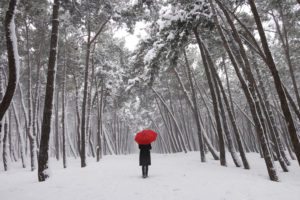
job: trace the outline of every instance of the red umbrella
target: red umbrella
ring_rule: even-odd
[[[135,141],[139,144],[149,144],[154,141],[155,141],[157,137],[157,133],[152,130],[148,129],[144,129],[146,130],[143,130],[137,133],[135,137]]]

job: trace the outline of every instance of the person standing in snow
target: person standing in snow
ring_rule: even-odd
[[[142,174],[143,178],[149,177],[148,176],[148,166],[152,164],[151,163],[150,151],[152,147],[151,148],[151,144],[139,144],[140,153],[139,160],[139,165],[142,166]]]

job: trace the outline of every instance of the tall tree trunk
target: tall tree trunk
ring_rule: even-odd
[[[55,142],[55,156],[58,161],[60,158],[60,142],[59,125],[59,86],[57,83],[56,88],[56,92],[55,90],[56,95],[54,96],[56,96],[54,102],[55,100],[55,107],[54,105],[55,111],[55,134],[54,138]]]
[[[213,106],[214,110],[215,118],[217,126],[217,130],[219,142],[220,154],[220,164],[223,166],[227,166],[226,159],[225,148],[225,144],[224,140],[222,127],[221,124],[219,112],[218,103],[215,92],[214,87],[209,69],[203,46],[203,44],[199,36],[197,28],[195,28],[194,27],[193,32],[196,38],[198,46],[199,47],[204,67],[210,90],[213,102]]]
[[[162,109],[157,99],[157,98],[155,99],[159,110],[165,126],[168,133],[168,138],[170,146],[171,152],[175,152],[179,151],[177,143],[173,137],[173,134],[172,134],[169,126],[166,120],[166,118]]]
[[[8,64],[9,74],[7,86],[6,91],[2,100],[0,104],[0,123],[11,102],[15,91],[18,80],[20,63],[19,62],[19,56],[18,52],[17,39],[15,29],[15,12],[17,8],[18,0],[10,0],[8,9],[6,13],[4,25],[5,25],[6,42],[7,48],[7,52]]]
[[[224,101],[224,102],[226,106],[229,117],[232,124],[233,130],[235,134],[238,145],[239,151],[241,155],[242,161],[245,169],[250,169],[250,167],[247,159],[246,156],[243,144],[242,143],[242,139],[237,126],[235,118],[232,111],[229,103],[224,89],[221,81],[214,67],[212,71],[216,78],[220,88]]]
[[[6,172],[9,168],[9,155],[8,151],[9,152],[8,135],[8,128],[7,117],[5,117],[4,124],[3,133],[4,131],[3,144],[3,150],[2,154],[3,158],[4,169]]]
[[[90,40],[91,36],[90,25],[88,21],[88,37],[86,47],[85,69],[84,78],[84,83],[83,100],[82,105],[81,124],[81,147],[80,149],[81,167],[85,167],[86,165],[86,133],[86,111],[88,92],[88,81],[90,53],[90,46],[91,48]]]
[[[32,147],[39,146],[39,142],[38,144],[39,139],[38,136],[37,138],[39,126],[38,126],[40,103],[40,92],[41,82],[40,78],[41,60],[41,53],[40,53],[42,46],[42,44],[40,44],[39,49],[37,65],[37,73],[35,89],[34,98],[33,110],[32,125],[32,134],[29,138],[32,136],[33,140],[31,144],[32,144]],[[31,168],[33,171],[36,167],[37,156],[38,152],[36,151],[35,152],[33,151],[37,149],[35,148],[33,148],[31,152],[32,155],[31,160]],[[35,164],[33,168],[33,163]],[[34,141],[35,141],[35,145],[33,142]],[[33,159],[34,157],[34,160],[32,160]]]
[[[99,92],[97,92],[97,106],[98,104],[97,112],[98,116],[97,117],[97,151],[96,150],[97,158],[97,162],[99,162],[102,156],[102,140],[103,142],[102,133],[103,135],[102,131],[103,123],[102,117],[103,113],[103,106],[104,86],[104,82],[105,81],[101,80],[101,92],[100,101],[99,98]]]
[[[75,104],[76,116],[76,120],[77,124],[76,122],[77,128],[76,126],[77,134],[77,147],[80,157],[81,155],[81,136],[80,138],[81,134],[80,131],[81,131],[80,127],[81,127],[80,123],[81,123],[80,115],[79,104],[79,90],[75,74],[73,74],[73,78],[75,87]]]
[[[198,107],[196,96],[196,94],[194,84],[192,78],[191,70],[190,67],[185,50],[184,48],[183,51],[185,62],[185,64],[187,71],[189,81],[192,93],[193,106],[192,108],[194,115],[196,123],[197,129],[197,133],[199,144],[200,150],[201,162],[206,162],[206,158],[205,155],[203,138],[201,128],[199,116]]]
[[[7,114],[9,114],[8,119],[9,117],[8,132],[8,138],[9,142],[8,140],[9,145],[8,143],[9,150],[11,161],[13,161],[17,162],[17,158],[16,155],[15,150],[12,139],[15,138],[16,138],[14,133],[14,135],[13,136],[14,131],[13,133],[12,124],[13,120],[12,109],[9,109],[9,113]],[[17,141],[14,141],[14,143],[16,142],[17,144]]]
[[[236,153],[232,139],[232,137],[229,131],[229,130],[224,109],[221,97],[219,86],[217,80],[218,75],[215,69],[213,61],[211,56],[207,48],[203,42],[202,44],[203,48],[205,52],[207,59],[208,62],[207,62],[210,72],[211,72],[212,80],[213,81],[215,86],[217,99],[221,113],[221,118],[222,116],[223,122],[224,132],[227,139],[228,145],[228,149],[231,154],[232,158],[234,162],[237,167],[240,167],[240,161],[237,156]]]
[[[42,127],[42,132],[40,146],[39,150],[40,150],[38,161],[38,180],[41,182],[46,180],[50,175],[48,170],[49,166],[48,159],[49,161],[49,142],[51,126],[51,122],[53,107],[53,98],[54,94],[56,69],[57,68],[56,63],[57,57],[58,37],[59,17],[58,19],[59,13],[59,6],[60,0],[54,0],[53,8],[52,21],[52,29],[50,47],[50,52],[48,64],[47,80],[46,87],[46,91],[44,107]]]
[[[175,125],[176,130],[179,132],[179,137],[182,137],[182,132],[175,117],[169,108],[166,104],[164,100],[162,98],[156,91],[154,88],[151,88],[152,90],[157,96],[164,106],[168,112],[170,116],[170,117],[173,121]],[[184,144],[182,144],[183,151],[186,153],[187,153],[187,148],[184,140],[182,140],[184,139],[180,140],[184,142]]]
[[[299,110],[300,108],[300,97],[296,80],[294,72],[294,68],[290,55],[290,50],[288,37],[288,33],[286,29],[286,21],[283,13],[282,6],[281,2],[278,2],[279,12],[282,22],[282,31],[281,31],[279,23],[272,11],[272,16],[274,20],[279,37],[282,43],[282,48],[283,46],[284,53],[286,60],[287,66],[288,64],[290,74],[292,81],[293,86],[296,98],[298,105]]]
[[[63,167],[66,168],[67,168],[67,164],[66,149],[66,123],[65,116],[66,110],[65,112],[66,102],[66,80],[67,82],[66,73],[67,63],[66,58],[67,60],[66,51],[66,32],[65,35],[65,40],[64,53],[64,57],[63,74],[62,91],[62,120],[61,118],[62,126],[62,144],[63,162]]]
[[[26,37],[26,50],[28,73],[28,81],[27,85],[28,89],[27,100],[27,106],[28,110],[27,115],[28,115],[27,120],[28,118],[27,125],[27,134],[29,137],[30,145],[31,165],[31,171],[34,171],[36,168],[36,145],[35,136],[33,135],[32,124],[32,91],[31,70],[30,56],[29,37],[29,24],[28,26],[27,21],[25,18]]]
[[[277,128],[273,113],[271,109],[271,108],[267,93],[265,88],[265,84],[263,83],[259,68],[258,67],[256,63],[254,63],[254,67],[256,71],[259,82],[260,88],[262,91],[263,101],[265,105],[266,113],[267,120],[271,121],[269,123],[271,135],[275,134],[273,135],[274,139],[273,139],[276,146],[275,146],[278,159],[281,163],[283,169],[284,171],[285,167],[287,172],[287,167],[281,162],[283,162],[281,158],[282,157],[288,166],[290,163],[287,158],[282,144],[281,137]]]
[[[270,179],[273,181],[278,181],[278,177],[275,168],[274,164],[270,155],[269,149],[268,149],[264,132],[263,131],[262,126],[257,115],[257,112],[255,103],[246,83],[240,72],[238,65],[234,56],[231,50],[223,32],[220,26],[217,18],[215,16],[215,22],[217,26],[218,30],[218,31],[222,39],[223,44],[229,56],[237,75],[241,83],[241,85],[247,99],[250,109],[255,125],[256,130],[260,140],[264,155],[265,162],[266,164]],[[236,30],[228,14],[221,3],[217,0],[216,1],[225,14],[228,21],[231,25],[232,29],[235,33],[236,35]],[[211,7],[215,10],[213,5],[212,0],[210,0]]]
[[[81,163],[81,167],[85,167],[86,165],[86,141],[87,143],[86,136],[86,111],[88,92],[88,78],[90,54],[91,46],[95,41],[104,28],[107,23],[109,19],[105,20],[101,25],[99,29],[92,39],[91,36],[90,24],[89,19],[87,19],[87,30],[88,34],[86,48],[85,66],[84,83],[83,99],[82,106],[81,125],[81,149],[80,153]]]
[[[20,123],[19,116],[16,110],[14,100],[12,103],[13,109],[16,125],[16,127],[18,135],[20,147],[21,158],[22,162],[22,167],[25,168],[26,168],[26,162],[25,158],[26,160],[25,151],[24,140],[23,135],[20,128]]]
[[[300,143],[293,120],[284,91],[280,77],[269,48],[265,33],[258,13],[257,10],[254,0],[248,0],[257,26],[261,41],[262,45],[267,61],[267,65],[269,68],[272,74],[277,92],[279,97],[284,116],[287,124],[292,143],[297,157],[298,163],[300,166]]]

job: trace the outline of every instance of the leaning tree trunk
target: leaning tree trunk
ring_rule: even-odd
[[[254,63],[254,67],[259,81],[260,88],[262,91],[262,95],[263,101],[265,104],[265,108],[267,113],[266,116],[269,121],[271,135],[275,135],[273,136],[274,138],[273,139],[276,145],[275,146],[276,150],[278,147],[278,151],[280,152],[277,152],[278,156],[277,156],[279,161],[282,162],[280,158],[282,155],[282,157],[287,165],[290,165],[290,163],[286,156],[285,151],[284,151],[281,139],[281,134],[280,136],[277,126],[276,128],[276,124],[273,113],[271,109],[270,103],[268,97],[265,87],[265,85],[262,80],[263,80],[261,76],[260,71],[256,63]]]
[[[200,150],[201,162],[206,162],[206,158],[205,155],[203,138],[202,134],[200,121],[199,116],[197,100],[196,95],[194,84],[192,78],[191,70],[190,67],[185,50],[183,49],[184,56],[185,60],[185,64],[187,71],[189,81],[192,93],[193,108],[192,106],[192,108],[196,122],[197,130],[197,135],[198,137]],[[183,85],[182,86],[183,88]],[[187,93],[186,94],[187,96]]]
[[[243,164],[245,169],[250,169],[249,163],[246,157],[246,156],[241,136],[238,129],[234,115],[229,103],[224,89],[221,81],[214,67],[212,71],[215,75],[220,88],[227,110],[230,120],[232,124],[233,130],[235,134],[239,150],[242,160]]]
[[[217,72],[213,72],[215,69],[215,67],[211,56],[210,53],[204,43],[202,41],[202,45],[206,55],[209,69],[210,73],[211,71],[212,81],[214,82],[216,90],[216,94],[220,109],[221,113],[221,117],[223,118],[223,122],[224,132],[227,139],[228,147],[228,149],[231,154],[232,158],[234,162],[237,167],[240,167],[240,160],[239,160],[235,150],[231,134],[230,134],[229,130],[225,113],[222,101],[219,87],[216,78],[217,80],[216,76],[218,76]]]
[[[284,91],[280,77],[274,61],[268,45],[267,39],[257,10],[254,0],[248,0],[257,26],[261,41],[264,52],[266,57],[267,65],[269,68],[272,74],[277,92],[278,94],[281,105],[286,122],[287,123],[289,132],[296,156],[297,156],[298,163],[300,166],[300,143],[296,130],[293,120]]]
[[[279,4],[279,12],[281,17],[282,23],[282,28],[283,30],[281,32],[280,26],[278,20],[274,14],[272,12],[272,16],[274,20],[279,37],[281,41],[284,52],[284,53],[286,60],[286,64],[287,64],[289,68],[290,76],[292,80],[293,87],[298,105],[298,108],[300,108],[300,97],[298,89],[298,87],[294,72],[294,66],[293,66],[290,54],[290,50],[288,37],[288,33],[286,29],[286,21],[282,10],[282,6],[280,2]]]
[[[233,54],[231,50],[223,32],[219,23],[218,22],[217,18],[216,17],[215,21],[224,46],[229,56],[237,75],[239,79],[243,90],[247,99],[250,109],[255,125],[256,130],[260,140],[264,155],[265,161],[269,175],[270,179],[274,181],[278,181],[278,177],[268,148],[267,145],[265,135],[263,131],[262,126],[260,122],[258,117],[255,103],[246,83],[241,73],[234,55]],[[238,34],[226,10],[221,3],[217,0],[216,0],[218,4],[223,11],[226,16],[227,19],[230,24],[234,34]],[[210,0],[211,7],[215,10],[213,5],[212,0]]]
[[[55,83],[56,67],[57,54],[58,40],[58,36],[59,18],[58,20],[59,12],[59,6],[60,0],[54,0],[53,8],[52,21],[52,30],[50,46],[50,52],[48,64],[46,91],[44,107],[42,126],[41,140],[40,145],[40,150],[38,162],[38,179],[40,182],[46,180],[50,175],[48,170],[49,166],[48,159],[49,161],[49,140],[51,128],[51,122],[53,107],[53,100]]]
[[[220,154],[220,164],[223,166],[227,166],[226,159],[225,148],[225,144],[224,140],[222,127],[221,124],[219,112],[218,103],[215,92],[214,87],[209,69],[203,46],[203,44],[198,34],[198,31],[196,27],[195,29],[194,27],[193,32],[196,38],[200,51],[203,63],[203,67],[204,65],[206,75],[210,90],[213,102],[213,106],[215,117],[216,122],[217,126],[217,130],[219,142]]]
[[[9,74],[7,86],[6,91],[2,100],[0,104],[0,123],[11,102],[15,91],[18,80],[19,70],[19,56],[18,52],[17,39],[15,31],[15,12],[17,7],[18,1],[19,0],[10,0],[8,9],[6,13],[5,20],[5,30],[6,38],[7,52],[8,64]]]
[[[156,91],[154,88],[151,88],[154,93],[156,94],[158,98],[162,103],[163,104],[174,123],[175,127],[179,134],[179,137],[183,137],[182,136],[183,134],[176,119],[174,115],[167,105],[165,101],[163,99]],[[182,143],[184,144],[181,144],[182,149],[186,154],[187,152],[187,148],[186,141],[185,141],[181,138]]]

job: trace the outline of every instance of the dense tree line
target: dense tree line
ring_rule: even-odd
[[[151,128],[160,134],[153,148],[159,153],[167,153],[199,151],[201,162],[206,162],[208,153],[223,166],[229,165],[227,155],[230,155],[235,166],[250,169],[251,165],[247,159],[247,152],[258,152],[265,162],[270,179],[274,181],[279,180],[275,165],[279,164],[284,172],[289,172],[290,160],[297,160],[300,165],[300,146],[299,135],[300,123],[299,66],[299,2],[292,0],[284,1],[188,0],[182,1],[178,0],[158,1],[151,0],[135,1],[126,0],[120,1],[93,0],[77,1],[23,1],[5,0],[0,9],[0,47],[0,120],[2,126],[0,138],[0,151],[5,170],[9,170],[9,163],[21,160],[23,168],[27,167],[29,160],[32,172],[38,167],[39,181],[47,180],[48,161],[51,156],[62,161],[63,167],[67,169],[67,159],[71,156],[80,158],[82,168],[87,165],[87,156],[94,157],[99,162],[103,155],[132,153],[136,150],[133,138],[134,133],[143,128]],[[141,39],[135,50],[131,51],[126,48],[124,38],[120,39],[115,36],[115,32],[124,28],[133,34],[137,23],[144,24],[148,36]]]

